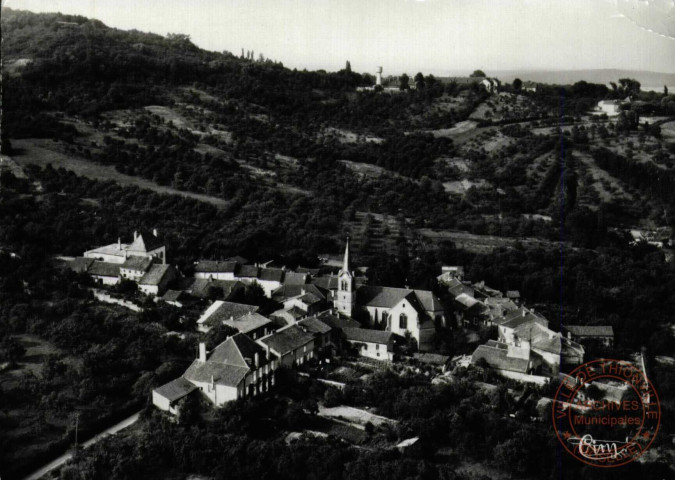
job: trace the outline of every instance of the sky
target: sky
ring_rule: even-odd
[[[645,5],[644,0],[471,0],[3,0],[3,6],[39,12],[59,12],[97,18],[112,27],[153,32],[158,34],[185,33],[201,48],[239,54],[243,48],[282,63],[289,68],[339,70],[349,60],[354,71],[373,72],[376,66],[383,66],[385,75],[402,73],[467,74],[479,68],[485,71],[528,70],[628,69],[675,73],[675,40],[651,31],[643,14],[636,23],[633,4]],[[674,6],[667,13],[655,11],[653,17],[670,21]],[[647,0],[663,6],[672,0]]]

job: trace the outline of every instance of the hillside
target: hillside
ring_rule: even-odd
[[[128,208],[138,188],[171,197],[195,201],[215,210],[221,221],[215,230],[200,231],[190,218],[176,218],[158,211],[150,220],[171,233],[179,264],[197,256],[224,257],[239,253],[255,259],[300,255],[307,263],[315,260],[316,252],[337,252],[342,238],[350,232],[365,264],[376,262],[379,255],[390,255],[401,260],[438,245],[439,239],[459,238],[453,231],[486,236],[486,242],[498,248],[492,237],[557,239],[561,197],[566,201],[564,216],[570,239],[590,248],[609,240],[606,227],[638,225],[648,228],[670,225],[673,213],[666,183],[671,182],[672,150],[671,124],[664,123],[660,139],[635,131],[616,137],[613,123],[586,114],[600,99],[624,95],[584,81],[564,88],[566,114],[560,119],[560,88],[543,87],[535,93],[519,94],[509,84],[496,96],[475,85],[443,84],[428,74],[419,89],[394,95],[355,90],[372,82],[372,77],[347,70],[332,73],[289,70],[272,61],[251,59],[199,49],[184,34],[158,35],[109,28],[97,20],[58,14],[39,14],[3,9],[5,83],[3,93],[3,152],[32,175],[32,180],[61,193],[67,187],[53,182],[60,178],[74,191],[92,190],[87,181],[113,182],[128,191],[123,202]],[[655,192],[617,171],[607,171],[590,158],[599,147],[624,155],[629,147],[644,169],[667,169],[663,189]],[[674,113],[672,99],[645,96],[641,114],[664,120]],[[118,237],[140,219],[130,217],[104,225],[93,236]],[[84,207],[93,215],[105,215],[104,199],[89,191],[92,201]],[[49,167],[64,168],[78,176],[43,179]],[[562,120],[566,170],[561,178],[559,125]],[[74,254],[77,247],[64,242],[55,253]],[[399,238],[381,242],[381,235],[393,232]],[[596,224],[602,225],[598,231],[585,231]],[[590,224],[575,218],[594,218]]]

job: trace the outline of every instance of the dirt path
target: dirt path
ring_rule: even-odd
[[[96,164],[83,159],[66,155],[57,151],[53,141],[40,139],[21,139],[12,141],[13,148],[18,152],[11,158],[20,166],[32,164],[44,167],[50,162],[54,168],[62,167],[86,178],[105,181],[110,180],[124,186],[133,186],[163,194],[176,195],[201,201],[222,208],[227,206],[228,202],[223,199],[202,194],[183,191],[160,185],[149,180],[120,173],[111,166]]]

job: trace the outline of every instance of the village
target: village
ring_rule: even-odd
[[[195,395],[217,408],[234,401],[264,394],[275,389],[276,375],[281,368],[306,376],[310,370],[318,380],[332,387],[345,388],[344,375],[334,373],[350,363],[376,371],[386,369],[426,371],[435,384],[452,383],[458,372],[468,369],[487,372],[515,385],[546,387],[586,360],[587,348],[608,349],[614,345],[613,327],[605,325],[563,325],[560,332],[549,328],[549,320],[525,304],[518,291],[500,292],[480,282],[467,281],[463,266],[445,266],[436,279],[445,303],[433,291],[370,285],[354,266],[348,237],[339,270],[298,268],[293,271],[272,262],[252,264],[242,256],[221,260],[197,260],[191,276],[184,276],[167,261],[167,252],[156,229],[148,232],[135,232],[131,244],[119,242],[85,251],[82,257],[68,259],[67,265],[76,272],[89,274],[102,301],[117,302],[113,297],[100,295],[100,290],[125,282],[134,282],[141,293],[158,302],[164,302],[178,308],[196,304],[205,305],[195,325],[196,333],[205,337],[212,329],[225,326],[230,334],[209,351],[205,340],[200,340],[193,362],[181,376],[152,390],[152,404],[159,409],[178,416],[185,401]],[[434,339],[438,329],[462,332],[472,353],[440,352],[435,346]],[[276,309],[267,307],[264,314],[259,306],[241,303],[242,291],[257,288]],[[479,342],[479,331],[490,336],[484,343]],[[548,405],[551,399],[542,397],[535,401]],[[319,374],[307,365],[320,366]]]

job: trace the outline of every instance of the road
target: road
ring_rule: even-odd
[[[140,411],[125,419],[113,426],[96,435],[84,443],[82,444],[82,448],[86,448],[106,437],[109,435],[113,435],[135,423],[139,417]],[[72,453],[68,452],[24,478],[24,480],[38,480],[51,471],[61,466],[72,457]]]

